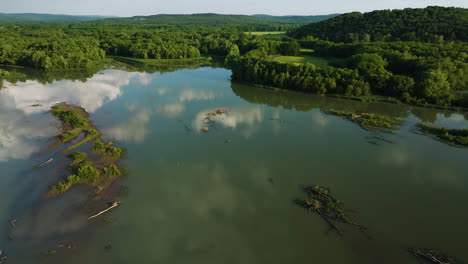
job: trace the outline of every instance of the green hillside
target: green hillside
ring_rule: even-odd
[[[337,42],[376,41],[421,41],[432,42],[440,40],[455,40],[468,41],[468,9],[460,8],[431,6],[426,8],[420,9],[386,10],[375,11],[363,14],[358,12],[349,13],[338,16],[325,21],[304,26],[295,31],[291,34],[293,37],[300,38],[311,36],[326,40]]]

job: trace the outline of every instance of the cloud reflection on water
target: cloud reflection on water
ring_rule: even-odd
[[[19,83],[15,86],[8,86],[0,92],[0,97],[9,102],[1,108],[10,108],[19,109],[29,114],[46,111],[53,105],[58,103],[65,102],[83,107],[89,112],[93,113],[105,103],[114,100],[122,94],[121,87],[130,84],[131,78],[136,76],[142,84],[146,83],[148,78],[145,74],[140,73],[110,70],[105,70],[88,79],[86,82],[65,80],[57,81],[50,84],[42,84],[36,81],[28,81]],[[29,107],[33,104],[42,104],[38,107]]]
[[[142,142],[145,138],[148,133],[147,128],[147,124],[149,123],[151,114],[148,110],[142,110],[130,119],[127,120],[114,126],[102,129],[103,134],[117,140],[122,141],[127,141]]]
[[[86,82],[65,80],[58,81],[48,84],[42,84],[36,81],[29,80],[25,82],[20,82],[14,85],[6,84],[4,89],[0,90],[0,120],[1,124],[0,131],[0,161],[7,161],[10,159],[26,159],[33,153],[38,150],[39,144],[32,139],[40,137],[52,137],[58,133],[57,127],[58,123],[51,124],[32,117],[32,115],[41,113],[47,111],[55,104],[63,102],[81,106],[91,113],[102,107],[106,103],[116,99],[122,94],[122,87],[129,84],[133,77],[137,77],[139,82],[144,85],[151,81],[151,77],[146,74],[112,70],[104,70],[90,78]],[[133,137],[140,138],[145,137],[138,134]],[[37,104],[40,106],[32,107],[33,104]],[[140,121],[145,119],[140,117]]]
[[[229,109],[229,113],[227,114],[213,116],[212,119],[218,124],[220,124],[225,127],[236,128],[240,126],[245,126],[245,128],[241,130],[241,133],[247,138],[253,135],[257,129],[259,129],[260,124],[264,119],[264,112],[262,108],[258,106],[241,106],[239,107],[234,107]],[[192,127],[197,131],[201,131],[202,128],[206,127],[205,120],[207,113],[215,111],[217,109],[206,109],[201,111],[197,114],[192,122]]]

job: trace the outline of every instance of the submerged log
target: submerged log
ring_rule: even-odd
[[[308,195],[310,199],[296,199],[296,203],[307,210],[315,212],[327,222],[331,228],[335,230],[341,237],[344,233],[338,226],[339,223],[347,224],[355,226],[368,237],[365,227],[351,220],[349,216],[345,212],[343,206],[343,202],[339,200],[333,195],[329,189],[316,185],[312,185],[304,188],[304,190]]]
[[[99,216],[103,214],[120,205],[122,203],[120,202],[114,202],[110,207],[94,215],[89,217],[88,219],[91,219]]]
[[[433,249],[409,249],[408,251],[420,260],[424,260],[432,264],[455,264],[460,263],[453,257],[440,252],[440,251]]]
[[[34,167],[36,168],[40,168],[52,162],[53,162],[53,160],[55,159],[51,158],[50,159],[43,163],[36,166]]]
[[[3,250],[0,250],[0,264],[2,264],[6,261],[8,257],[5,255],[3,255]]]

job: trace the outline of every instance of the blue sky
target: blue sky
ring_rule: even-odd
[[[157,0],[0,0],[0,13],[16,13],[23,12],[82,15],[106,15],[129,16],[159,14],[163,13],[172,14],[205,13],[246,14],[298,15],[313,15],[359,11],[363,12],[381,9],[399,9],[407,7],[425,7],[429,5],[468,7],[468,0],[351,0],[246,0],[171,0],[167,1]]]

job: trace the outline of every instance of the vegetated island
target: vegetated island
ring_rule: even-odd
[[[417,126],[420,132],[424,133],[423,134],[435,136],[439,141],[452,145],[462,147],[468,147],[468,129],[451,129],[443,127],[439,127],[431,126],[421,123],[420,122]]]
[[[126,155],[125,150],[121,148],[115,147],[113,142],[103,142],[101,134],[88,119],[88,114],[83,108],[64,104],[60,104],[51,107],[51,113],[61,121],[63,132],[55,138],[59,141],[52,147],[70,143],[81,136],[83,137],[75,143],[63,149],[60,154],[67,153],[84,144],[90,141],[94,141],[88,152],[74,152],[66,156],[71,160],[68,166],[72,173],[64,180],[52,186],[45,197],[51,197],[65,193],[68,189],[77,184],[85,184],[96,188],[96,192],[100,192],[107,187],[119,176],[123,175],[123,169],[117,165],[118,161]]]
[[[387,133],[392,133],[392,130],[396,130],[402,125],[404,121],[402,119],[381,115],[369,113],[357,113],[341,111],[331,110],[326,110],[325,113],[328,114],[344,118],[355,123],[365,130],[372,131],[377,131]]]

